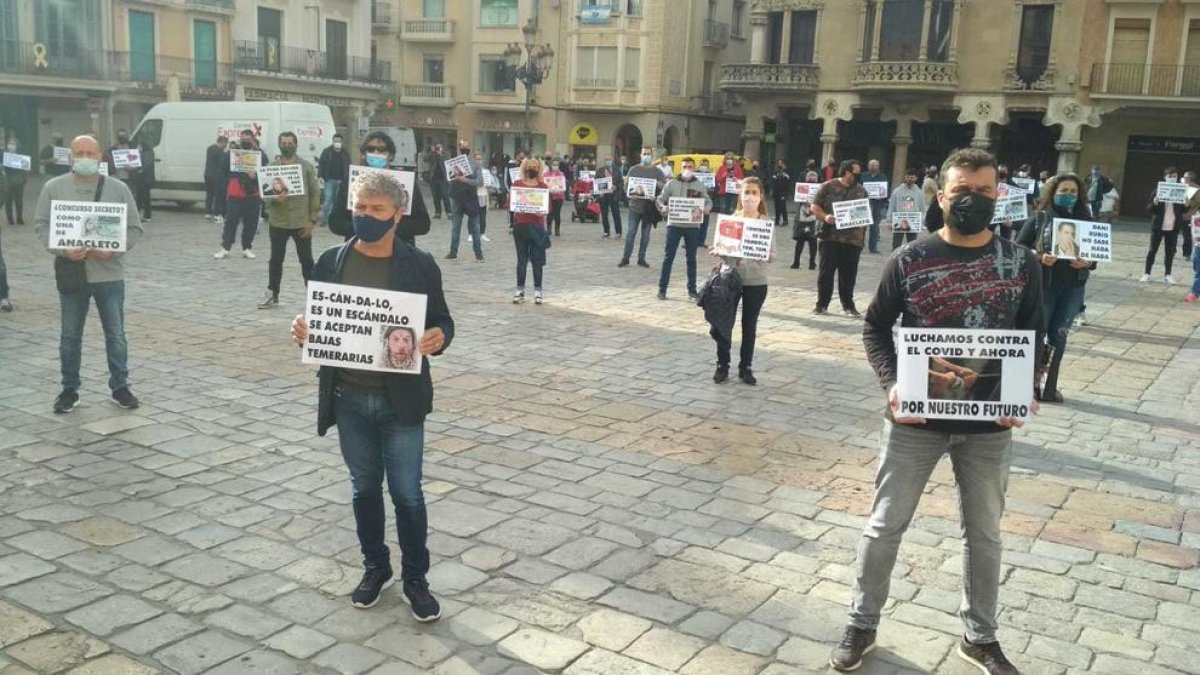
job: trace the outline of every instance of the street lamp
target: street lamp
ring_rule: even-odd
[[[534,87],[542,83],[548,76],[555,52],[549,44],[535,44],[536,34],[538,29],[534,19],[530,18],[522,29],[524,44],[514,42],[508,44],[503,54],[506,60],[506,64],[515,81],[519,81],[525,86],[525,95],[524,150],[528,153],[532,153],[531,105]],[[525,61],[521,63],[523,56]]]

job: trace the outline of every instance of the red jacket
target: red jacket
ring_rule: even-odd
[[[513,213],[513,225],[530,225],[539,226],[544,229],[547,217],[547,214],[521,213]],[[511,187],[516,188],[549,189],[544,180],[538,180],[537,185],[526,185],[522,180],[513,183]]]
[[[716,175],[716,188],[718,196],[726,194],[726,181],[729,176],[730,172],[729,168],[723,163],[718,169]],[[735,161],[732,172],[734,178],[740,181],[744,178],[744,173],[741,165]]]

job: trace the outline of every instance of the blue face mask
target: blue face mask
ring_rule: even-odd
[[[651,163],[652,157],[649,155],[641,155],[641,164],[644,166],[649,166]]]
[[[388,156],[384,154],[374,153],[368,153],[365,157],[367,166],[373,168],[387,168],[388,164]]]
[[[1077,201],[1077,195],[1066,193],[1056,193],[1053,198],[1054,206],[1067,210],[1073,209]]]
[[[358,238],[366,242],[376,242],[383,238],[389,230],[395,226],[394,217],[383,220],[377,219],[365,214],[353,216],[353,226],[355,234]]]

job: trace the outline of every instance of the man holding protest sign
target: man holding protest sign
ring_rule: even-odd
[[[664,182],[664,177],[658,169],[652,166],[653,148],[646,146],[641,149],[639,164],[630,168],[625,179],[625,191],[629,204],[627,228],[623,255],[617,267],[628,267],[639,230],[641,235],[637,263],[641,267],[649,267],[646,257],[652,228],[658,221],[655,199]]]
[[[403,218],[398,184],[381,174],[366,174],[358,181],[353,219],[355,238],[322,254],[313,271],[313,281],[328,285],[346,285],[348,298],[353,287],[411,294],[425,301],[417,310],[425,313],[418,341],[419,374],[405,374],[322,364],[319,373],[318,433],[323,436],[331,426],[337,425],[340,448],[351,478],[353,511],[366,573],[350,598],[356,608],[372,607],[393,578],[390,552],[385,542],[386,516],[382,487],[385,476],[394,508],[400,549],[403,592],[417,621],[427,622],[440,618],[440,605],[430,592],[426,576],[431,562],[427,545],[427,514],[421,484],[425,417],[432,410],[433,390],[428,357],[441,354],[454,338],[454,324],[444,297],[441,274],[432,257],[396,236],[397,225]],[[328,331],[330,323],[346,328],[348,322],[329,322],[325,317],[357,311],[349,301],[328,300],[322,317],[298,315],[292,325],[293,340],[307,351],[313,343],[309,329]],[[330,344],[321,351],[337,351]]]
[[[666,244],[659,283],[658,299],[665,300],[673,264],[681,239],[684,244],[686,260],[688,296],[693,299],[697,299],[696,274],[696,251],[702,243],[700,239],[700,229],[705,216],[712,210],[713,204],[704,185],[697,180],[694,174],[694,158],[686,157],[680,161],[681,169],[680,176],[667,182],[657,200],[658,209],[667,215],[668,226],[666,236]]]
[[[1164,170],[1164,180],[1157,185],[1156,193],[1148,207],[1148,211],[1152,217],[1150,246],[1146,258],[1144,273],[1140,279],[1142,283],[1151,282],[1151,273],[1160,245],[1165,241],[1163,282],[1172,286],[1175,282],[1171,272],[1181,230],[1188,226],[1185,217],[1187,199],[1185,186],[1179,182],[1178,170],[1174,167],[1169,167]]]
[[[893,233],[892,242],[892,250],[897,249],[906,242],[914,241],[923,227],[924,216],[927,206],[922,189],[916,185],[918,170],[913,167],[905,171],[904,182],[893,190],[886,210],[891,223]]]
[[[460,142],[459,155],[444,162],[445,174],[449,180],[448,192],[452,230],[449,254],[445,258],[449,260],[457,259],[464,215],[468,221],[468,232],[476,260],[480,262],[484,260],[480,227],[480,211],[476,189],[482,185],[482,167],[471,157],[469,145],[465,142]]]
[[[268,290],[258,307],[263,310],[277,305],[288,241],[293,241],[301,266],[302,277],[307,284],[313,267],[312,236],[320,215],[321,206],[320,191],[315,170],[310,162],[297,156],[298,138],[292,131],[285,131],[277,137],[280,156],[272,167],[300,166],[302,190],[278,195],[267,201],[266,207],[269,217],[269,234],[271,249],[269,264]]]
[[[251,129],[245,129],[240,132],[238,143],[230,142],[222,160],[218,181],[225,192],[225,215],[222,230],[221,248],[213,257],[217,259],[228,258],[240,222],[242,226],[241,244],[244,258],[255,259],[252,246],[258,228],[262,205],[257,169],[268,164],[267,155],[259,147],[257,138]]]
[[[990,228],[996,198],[997,174],[993,157],[981,149],[954,151],[943,166],[943,187],[938,196],[947,224],[934,236],[925,236],[895,252],[885,265],[877,294],[868,311],[864,328],[864,342],[869,360],[888,399],[872,512],[861,540],[848,626],[830,658],[831,667],[843,671],[858,669],[864,654],[872,650],[901,540],[911,521],[930,475],[942,456],[949,453],[957,482],[965,535],[962,616],[966,631],[956,651],[961,658],[990,675],[1016,675],[1018,671],[1005,656],[997,640],[997,602],[1001,570],[1001,521],[1012,453],[1011,428],[1023,424],[1016,416],[991,419],[951,420],[901,413],[898,391],[898,368],[913,361],[900,362],[892,332],[899,317],[903,328],[940,329],[951,340],[964,332],[980,333],[987,329],[1041,331],[1041,283],[1038,263],[1030,250],[993,234]],[[905,359],[918,358],[919,388],[934,390],[938,373],[954,379],[947,389],[972,390],[984,375],[979,370],[944,364],[906,350]],[[1006,384],[1021,396],[1027,411],[1034,411],[1032,367],[1026,383],[1014,378]]]
[[[55,273],[61,307],[60,357],[63,389],[52,406],[55,413],[69,413],[79,401],[82,337],[90,302],[94,299],[103,327],[110,379],[108,383],[115,403],[125,409],[138,408],[139,402],[128,387],[128,348],[124,330],[124,252],[137,243],[143,231],[135,199],[127,186],[116,178],[100,176],[101,148],[92,136],[79,136],[71,143],[72,173],[53,178],[43,185],[37,204],[36,221],[39,236],[47,236],[47,246],[55,256]],[[99,204],[116,206],[101,207],[115,215],[105,218],[110,233],[123,239],[124,247],[94,247],[82,242],[81,238],[56,236],[61,225],[58,221],[59,205],[83,212],[94,209]]]
[[[853,296],[857,275],[859,261],[866,238],[864,230],[871,222],[869,207],[866,222],[850,223],[839,223],[834,211],[834,203],[861,201],[865,203],[867,199],[867,191],[858,183],[859,165],[856,160],[845,160],[839,166],[839,177],[824,184],[813,198],[811,204],[811,212],[822,225],[819,234],[820,267],[818,274],[818,298],[814,313],[818,315],[826,314],[832,297],[835,273],[838,279],[838,291],[844,314],[857,317],[861,315],[856,308]]]
[[[878,247],[881,223],[889,205],[888,197],[889,177],[881,172],[879,160],[871,159],[868,163],[868,172],[859,176],[861,183],[868,192],[872,217],[872,223],[869,229],[867,246],[869,253],[876,254],[880,253]]]

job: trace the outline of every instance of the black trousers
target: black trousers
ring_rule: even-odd
[[[603,231],[606,236],[610,233],[610,222],[609,217],[611,212],[616,235],[621,237],[623,230],[619,204],[616,198],[612,195],[608,195],[600,198],[599,203],[601,210],[601,215]]]
[[[136,184],[135,202],[144,219],[152,219],[151,194],[151,183],[143,181]]]
[[[435,217],[441,217],[443,210],[448,216],[451,209],[449,195],[448,184],[435,179],[430,184],[435,210]]]
[[[767,296],[768,286],[742,286],[740,302],[742,310],[741,317],[742,337],[741,339],[739,369],[748,369],[752,368],[758,318]],[[728,368],[731,358],[731,341],[713,327],[709,334],[717,342],[717,357],[718,365]]]
[[[818,280],[818,294],[817,307],[828,308],[833,292],[834,277],[837,276],[839,297],[844,310],[856,309],[853,296],[862,248],[851,244],[829,241],[821,241],[819,245],[820,253]]]
[[[552,198],[546,226],[548,232],[552,231],[554,235],[560,235],[562,220],[562,211],[564,200],[553,200]]]
[[[16,215],[15,222],[20,224],[24,224],[23,213],[23,203],[24,182],[9,182],[3,196],[4,206],[9,226],[14,224],[14,206]]]
[[[269,279],[268,288],[275,296],[279,293],[288,239],[294,240],[297,255],[300,259],[302,276],[306,285],[309,280],[314,263],[312,248],[312,239],[299,237],[303,229],[288,229],[269,226],[269,233],[271,252],[269,263]]]
[[[787,206],[790,195],[776,195],[774,198],[774,204],[775,222],[776,226],[782,227],[788,225],[788,215]]]
[[[1145,274],[1151,274],[1152,269],[1160,246],[1165,239],[1164,265],[1166,276],[1171,274],[1179,236],[1180,223],[1176,223],[1176,227],[1172,231],[1164,232],[1159,229],[1152,230],[1150,247],[1145,261]]]
[[[803,239],[795,240],[795,246],[794,259],[792,265],[793,268],[798,268],[806,243],[808,244],[809,252],[809,268],[811,269],[815,267],[817,251],[817,241],[815,237],[811,236]]]
[[[917,232],[893,232],[892,239],[892,249],[894,250],[902,246],[904,243],[914,241],[917,237]]]

